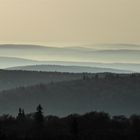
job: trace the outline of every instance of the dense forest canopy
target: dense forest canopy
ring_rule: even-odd
[[[26,114],[23,109],[19,108],[19,112],[17,113],[16,117],[13,117],[9,115],[6,115],[0,116],[0,139],[5,140],[45,140],[43,139],[50,140],[133,140],[139,140],[140,136],[139,134],[140,128],[140,116],[138,115],[131,115],[130,117],[126,117],[122,115],[115,116],[111,116],[107,113],[103,112],[95,112],[97,111],[86,113],[81,115],[77,114],[71,114],[65,117],[60,117],[49,115],[46,116],[42,113],[44,112],[43,107],[39,104],[34,112]]]

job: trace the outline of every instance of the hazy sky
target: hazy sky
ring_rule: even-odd
[[[0,42],[3,43],[41,43],[41,44],[49,42],[72,42],[82,42],[98,44],[99,43],[127,43],[140,44],[140,0],[0,0]]]

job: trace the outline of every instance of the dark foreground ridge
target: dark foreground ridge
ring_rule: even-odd
[[[85,115],[72,114],[66,117],[60,118],[56,116],[45,116],[43,115],[43,111],[44,111],[41,105],[37,105],[36,112],[28,114],[25,114],[24,110],[20,108],[19,107],[19,112],[17,115],[17,117],[13,117],[9,115],[4,115],[0,117],[0,140],[139,140],[140,138],[140,116],[138,115],[133,115],[128,118],[129,117],[121,116],[112,116],[112,117],[108,114],[104,112],[92,112],[84,114]]]

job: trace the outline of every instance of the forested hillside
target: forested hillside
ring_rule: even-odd
[[[51,72],[38,72],[22,71],[12,71],[4,70],[0,70],[0,91],[5,90],[22,86],[28,86],[42,83],[47,84],[51,82],[70,81],[69,80],[81,79],[83,74],[77,74],[67,73]],[[89,75],[91,75],[90,73]]]
[[[0,93],[0,113],[7,113],[7,111],[14,114],[18,110],[16,110],[19,106],[23,108],[28,112],[32,110],[35,105],[41,103],[47,111],[48,114],[52,114],[62,116],[72,113],[83,113],[89,111],[95,110],[104,111],[108,112],[112,114],[123,114],[127,115],[135,113],[140,113],[140,109],[139,108],[140,104],[139,99],[140,101],[140,75],[138,74],[125,75],[111,74],[106,74],[102,77],[97,74],[91,78],[87,76],[83,76],[83,80],[76,80],[64,82],[55,83],[47,84],[48,85],[42,84],[25,88],[23,87],[3,92]]]

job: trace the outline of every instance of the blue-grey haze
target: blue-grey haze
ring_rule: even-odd
[[[14,67],[17,66],[33,65],[40,64],[67,65],[89,66],[92,67],[102,67],[119,69],[137,71],[135,72],[140,72],[140,45],[123,44],[93,45],[88,45],[61,47],[51,47],[35,45],[26,45],[12,44],[9,44],[5,45],[0,45],[0,68]]]

